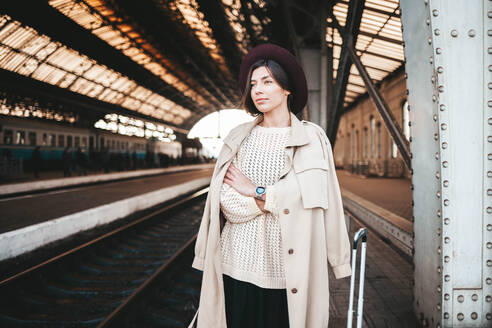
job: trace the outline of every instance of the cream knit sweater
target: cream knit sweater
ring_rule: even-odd
[[[245,197],[224,182],[222,186],[220,200],[220,206],[226,220],[221,236],[221,245],[223,273],[235,279],[252,283],[262,288],[281,289],[285,288],[285,273],[283,255],[281,244],[281,234],[276,205],[275,196],[268,187],[276,183],[285,164],[285,147],[290,131],[290,127],[280,128],[266,128],[258,125],[253,128],[249,136],[245,139],[233,161],[233,165],[237,168],[257,186],[267,186],[265,208],[269,213],[262,212],[257,205],[253,197]]]

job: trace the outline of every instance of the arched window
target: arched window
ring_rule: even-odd
[[[370,157],[374,157],[375,151],[375,142],[374,138],[375,132],[375,119],[371,114],[370,119]]]
[[[402,106],[402,131],[407,140],[409,140],[410,136],[409,115],[409,108],[408,101],[405,101]],[[393,140],[392,145],[392,158],[396,158],[398,153],[398,149],[396,144]]]
[[[359,132],[358,129],[357,131],[356,129],[355,136],[355,159],[357,159],[359,158],[360,150]]]
[[[367,158],[368,156],[368,151],[369,139],[368,128],[366,127],[364,127],[363,132],[363,158]]]
[[[350,158],[352,159],[356,158],[356,139],[355,126],[356,125],[352,124],[351,129],[352,133],[351,134],[351,149],[350,154],[351,154]]]
[[[377,148],[376,147],[377,153],[377,158],[381,158],[382,151],[381,153],[382,147],[381,130],[381,123],[379,122],[376,124],[377,128],[376,142]]]

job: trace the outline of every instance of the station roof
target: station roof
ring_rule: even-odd
[[[120,109],[122,113],[131,114],[187,130],[203,116],[219,109],[238,107],[240,101],[237,86],[237,78],[241,60],[251,47],[264,42],[278,43],[295,53],[298,47],[319,47],[321,29],[319,23],[320,6],[325,1],[309,0],[304,1],[256,0],[144,0],[140,1],[122,0],[18,0],[3,2],[0,6],[0,72],[19,74],[28,79],[64,90],[63,98],[77,97],[79,103],[84,101],[103,108],[100,115]],[[401,66],[404,60],[399,6],[397,0],[366,0],[355,45],[356,50],[374,82],[378,83]],[[363,81],[353,65],[349,74],[343,106],[348,107],[366,92]],[[333,72],[336,79],[343,39],[328,17],[325,37],[329,46],[333,48]],[[349,0],[329,1],[326,10],[332,10],[339,24],[344,27],[349,9]]]

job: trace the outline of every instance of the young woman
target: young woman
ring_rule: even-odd
[[[252,49],[242,62],[239,79],[244,108],[257,119],[234,128],[225,139],[215,167],[196,243],[193,267],[203,271],[199,310],[190,327],[197,321],[198,328],[245,327],[249,328],[276,327],[314,328],[327,327],[329,312],[328,261],[337,279],[350,275],[350,245],[345,224],[340,191],[335,171],[331,147],[324,131],[313,123],[298,120],[295,114],[302,110],[307,100],[307,87],[303,70],[293,55],[283,48],[270,44],[263,44]]]

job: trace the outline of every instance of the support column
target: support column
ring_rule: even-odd
[[[483,327],[492,325],[492,117],[491,39],[492,2],[488,0],[461,1],[457,0],[400,0],[405,45],[408,97],[410,108],[412,165],[413,169],[414,227],[415,300],[414,307],[423,324],[433,327]]]
[[[326,110],[326,100],[321,99],[323,94],[326,98],[326,90],[324,93],[321,86],[326,83],[326,74],[324,74],[325,82],[324,84],[322,80],[323,75],[321,72],[324,66],[326,70],[326,56],[321,56],[320,49],[299,48],[300,61],[306,76],[308,89],[308,99],[307,108],[308,120],[321,126],[325,129],[326,127],[326,119],[324,122],[324,128],[322,122],[322,116],[321,112]],[[321,106],[325,103],[325,107]],[[326,117],[326,113],[323,116]]]

